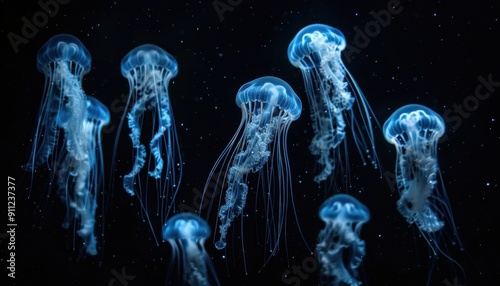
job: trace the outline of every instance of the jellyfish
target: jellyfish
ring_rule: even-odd
[[[321,24],[313,24],[305,27],[298,32],[291,42],[288,48],[288,59],[293,66],[301,69],[306,93],[310,108],[310,113],[314,135],[309,146],[310,152],[317,157],[317,165],[322,169],[314,178],[315,183],[320,183],[324,181],[335,171],[340,168],[340,174],[349,180],[349,171],[347,145],[344,144],[345,155],[342,152],[341,143],[345,143],[346,127],[349,128],[364,166],[369,161],[377,170],[378,166],[378,160],[375,148],[372,123],[379,124],[368,102],[351,74],[347,69],[341,59],[341,53],[346,46],[346,41],[342,32],[332,27]],[[345,163],[341,163],[344,158]]]
[[[215,244],[216,248],[220,250],[227,246],[226,237],[229,229],[234,219],[243,214],[249,191],[248,176],[253,173],[259,173],[259,184],[256,189],[263,191],[266,225],[265,237],[269,247],[269,253],[274,254],[277,250],[281,234],[286,227],[286,219],[289,202],[293,203],[289,161],[286,144],[287,136],[291,123],[299,118],[303,104],[288,83],[276,77],[270,76],[264,76],[251,81],[241,86],[236,96],[236,105],[241,108],[242,115],[239,127],[227,146],[217,160],[209,176],[212,179],[216,173],[216,187],[220,186],[224,188],[224,203],[219,203],[218,214],[218,223],[219,236]],[[211,186],[207,180],[204,190],[204,196],[209,196]],[[213,194],[217,191],[212,191],[212,199]]]
[[[316,248],[317,253],[320,266],[320,285],[362,285],[358,278],[358,269],[362,262],[365,254],[365,242],[360,239],[361,226],[370,220],[370,214],[368,208],[355,198],[346,194],[336,194],[324,201],[320,207],[319,216],[325,224],[324,229],[320,231]]]
[[[46,163],[53,168],[58,162],[61,152],[67,152],[78,161],[87,155],[83,146],[81,138],[83,126],[82,122],[86,116],[86,96],[82,88],[82,80],[84,75],[90,71],[91,65],[91,55],[80,40],[70,34],[58,34],[49,39],[39,50],[37,56],[37,67],[39,71],[45,74],[45,85],[35,130],[29,162],[25,165],[25,169],[32,172],[41,165]],[[64,140],[61,140],[61,129],[64,133]]]
[[[66,217],[63,224],[64,228],[68,229],[71,225],[75,225],[78,229],[77,233],[82,239],[87,253],[93,255],[97,254],[97,242],[94,231],[96,210],[97,206],[97,197],[100,189],[103,185],[104,167],[101,138],[102,128],[110,122],[110,114],[108,108],[95,98],[91,96],[87,96],[86,103],[86,117],[83,121],[82,145],[88,155],[80,160],[75,159],[71,154],[67,153],[58,171],[58,193],[62,200],[66,203],[67,209]]]
[[[47,41],[40,49],[37,55],[37,66],[39,71],[45,73],[45,86],[34,136],[32,149],[29,161],[24,167],[33,174],[40,165],[46,164],[50,171],[50,183],[56,179],[57,192],[65,204],[67,213],[62,225],[65,229],[73,225],[77,234],[82,238],[86,254],[94,255],[97,253],[94,230],[95,218],[95,212],[97,205],[96,196],[101,185],[103,174],[102,152],[100,148],[100,130],[109,120],[109,111],[93,97],[87,97],[82,88],[82,78],[91,68],[91,58],[89,52],[76,37],[66,34],[58,34]]]
[[[445,124],[441,116],[432,110],[424,106],[416,104],[409,104],[398,109],[389,117],[383,126],[383,132],[386,140],[396,147],[397,155],[395,173],[400,197],[397,203],[397,209],[409,224],[415,224],[429,245],[435,257],[439,252],[455,264],[462,268],[459,263],[449,256],[445,251],[447,245],[458,245],[463,248],[458,235],[447,194],[443,182],[437,159],[437,146],[439,138],[443,136],[445,131]],[[447,223],[450,228],[451,235],[441,233]]]
[[[205,249],[204,243],[210,235],[211,231],[209,225],[202,219],[198,216],[191,213],[179,213],[169,218],[163,228],[163,239],[169,242],[172,248],[171,263],[170,272],[177,267],[178,269],[177,273],[182,273],[182,285],[188,285],[192,286],[197,285],[220,285],[214,266]]]
[[[126,192],[132,196],[137,192],[142,209],[153,231],[149,212],[155,212],[150,209],[146,191],[149,180],[142,186],[139,176],[141,170],[148,160],[148,177],[153,178],[155,182],[156,194],[156,213],[160,218],[163,225],[176,194],[180,183],[182,167],[179,144],[176,131],[173,113],[168,90],[170,80],[177,75],[178,71],[177,63],[174,57],[158,46],[150,44],[144,44],[133,49],[121,60],[121,73],[129,82],[129,97],[125,109],[128,114],[127,118],[134,155],[132,170],[123,177],[123,186]],[[146,147],[141,141],[142,130],[144,122],[150,122],[153,130],[149,145],[149,154]],[[151,121],[145,120],[145,114],[147,110],[151,111]],[[120,134],[119,130],[115,142],[115,157]],[[120,131],[124,120],[123,117],[119,127]],[[171,200],[170,206],[167,200]]]

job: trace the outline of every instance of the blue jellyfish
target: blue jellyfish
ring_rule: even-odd
[[[343,169],[341,174],[349,181],[349,171],[347,145],[344,146],[344,155],[345,165],[343,165],[340,144],[344,142],[346,125],[350,129],[357,149],[365,166],[368,160],[378,169],[378,159],[375,151],[372,121],[378,124],[371,108],[356,82],[341,60],[341,52],[346,46],[346,40],[341,31],[323,24],[314,24],[305,27],[298,32],[288,47],[288,59],[292,65],[301,69],[306,93],[310,107],[310,113],[314,135],[310,144],[309,149],[314,156],[318,156],[317,163],[322,169],[320,173],[315,176],[314,181],[318,183],[325,181],[338,167]]]
[[[370,214],[368,208],[352,196],[345,194],[336,194],[327,199],[320,207],[319,216],[325,223],[324,229],[320,231],[316,249],[321,267],[320,276],[320,285],[361,285],[361,282],[357,280],[357,269],[361,265],[365,252],[365,242],[359,238],[362,225],[370,220]]]
[[[110,114],[108,108],[95,98],[91,96],[87,96],[86,103],[86,117],[83,121],[82,145],[86,151],[87,156],[78,161],[68,153],[65,158],[58,171],[58,179],[59,195],[68,207],[66,217],[62,227],[67,228],[74,224],[78,229],[77,233],[82,239],[87,253],[93,255],[97,254],[96,239],[94,232],[95,220],[95,214],[97,206],[97,197],[99,190],[103,185],[103,179],[104,167],[101,138],[102,128],[110,122]]]
[[[83,159],[86,155],[85,150],[82,145],[81,137],[83,126],[82,122],[86,115],[86,96],[82,88],[82,77],[91,70],[91,58],[90,54],[81,41],[72,35],[64,34],[58,34],[49,39],[39,50],[37,56],[37,67],[39,71],[45,74],[45,85],[34,135],[31,155],[29,161],[24,167],[32,172],[42,164],[48,163],[50,167],[54,167],[58,161],[60,152],[63,149],[76,159]],[[61,129],[64,133],[64,145],[60,138]]]
[[[270,76],[264,76],[242,85],[236,95],[236,105],[241,108],[242,116],[239,126],[235,134],[216,162],[208,178],[212,178],[217,173],[216,186],[224,186],[224,204],[220,203],[218,213],[218,227],[220,236],[215,244],[217,249],[224,249],[227,243],[226,238],[229,227],[235,218],[242,215],[249,191],[248,180],[248,175],[252,173],[259,173],[259,181],[263,196],[266,220],[266,241],[269,245],[269,253],[274,254],[277,249],[281,234],[286,227],[286,222],[289,200],[293,203],[289,161],[286,143],[288,131],[291,123],[300,117],[302,106],[301,101],[286,81]],[[204,190],[204,196],[208,194],[209,183],[208,180]]]
[[[137,191],[141,206],[141,209],[145,214],[152,229],[149,212],[148,199],[145,189],[150,181],[145,179],[146,183],[141,186],[139,175],[148,158],[148,175],[155,180],[157,210],[156,214],[160,216],[163,225],[170,208],[168,200],[174,201],[180,182],[182,170],[182,165],[179,144],[176,131],[172,107],[170,101],[168,89],[170,80],[177,75],[178,71],[177,63],[174,57],[159,47],[151,44],[144,44],[133,49],[121,60],[121,73],[128,80],[130,89],[129,96],[125,109],[128,114],[128,125],[131,131],[130,136],[134,153],[134,159],[132,170],[123,177],[123,186],[127,193],[134,195]],[[151,111],[152,120],[150,121],[153,131],[149,144],[149,154],[141,141],[142,127],[145,120],[144,116],[147,110]],[[115,157],[120,132],[118,131],[115,146]],[[120,131],[124,120],[123,118],[119,126]],[[136,182],[140,185],[136,187]]]
[[[388,118],[383,127],[384,138],[396,147],[397,154],[396,171],[396,179],[400,197],[397,203],[398,210],[408,223],[416,225],[431,248],[435,257],[439,252],[461,268],[459,264],[444,252],[445,248],[446,238],[452,239],[451,243],[462,247],[454,221],[448,197],[444,187],[437,159],[437,147],[438,141],[445,131],[445,124],[441,116],[432,110],[424,106],[416,104],[411,104],[402,107],[397,110]],[[452,235],[440,235],[446,223],[450,226]]]
[[[169,242],[172,248],[171,265],[170,269],[171,273],[175,267],[179,268],[177,274],[183,273],[183,277],[179,280],[183,281],[181,285],[220,285],[214,266],[204,247],[205,240],[210,236],[211,231],[209,225],[202,219],[198,216],[190,213],[180,213],[169,218],[163,228],[163,239]]]
[[[82,88],[82,77],[90,70],[91,60],[89,52],[78,39],[71,35],[65,34],[60,34],[51,38],[40,49],[37,56],[37,69],[45,74],[45,87],[36,127],[30,159],[25,168],[33,173],[41,164],[47,164],[51,173],[50,180],[56,179],[58,188],[57,192],[65,204],[67,213],[63,225],[64,229],[73,227],[82,240],[87,254],[93,255],[97,253],[94,230],[95,220],[95,212],[97,205],[96,196],[102,186],[103,172],[103,166],[100,134],[102,127],[109,122],[109,110],[94,98],[86,96]]]

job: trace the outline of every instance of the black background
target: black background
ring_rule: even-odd
[[[345,34],[348,44],[355,45],[355,28],[364,29],[373,18],[369,11],[385,10],[390,1],[290,1],[286,4],[243,0],[219,17],[211,1],[83,1],[71,0],[59,5],[59,9],[16,53],[8,38],[9,33],[22,34],[22,17],[32,18],[42,8],[34,1],[1,1],[2,54],[3,121],[6,175],[16,179],[16,279],[8,279],[9,285],[121,285],[114,274],[123,272],[131,276],[128,285],[165,285],[171,253],[167,243],[156,246],[146,223],[142,221],[137,203],[120,188],[107,189],[108,202],[97,211],[104,214],[104,246],[97,257],[79,259],[71,244],[73,236],[60,228],[65,209],[54,193],[40,206],[40,199],[47,191],[47,171],[42,169],[35,176],[32,197],[28,198],[29,177],[20,169],[28,157],[44,83],[44,75],[36,70],[36,51],[53,35],[66,32],[79,38],[92,54],[92,70],[84,77],[83,88],[87,94],[95,96],[111,109],[112,125],[117,127],[121,113],[112,109],[121,95],[128,93],[128,83],[120,74],[120,61],[129,50],[141,44],[152,43],[164,48],[178,60],[179,74],[171,82],[169,90],[182,150],[184,174],[176,204],[191,204],[196,189],[201,190],[216,159],[235,132],[242,114],[234,102],[236,92],[242,84],[264,75],[277,76],[288,82],[303,100],[303,115],[291,126],[288,141],[296,207],[306,241],[313,248],[323,223],[317,217],[318,206],[333,192],[313,183],[315,161],[307,147],[312,136],[302,78],[299,70],[289,64],[286,53],[290,41],[301,28],[311,23],[323,23],[337,28]],[[381,124],[401,105],[413,103],[423,104],[442,114],[474,97],[479,75],[500,82],[498,54],[499,19],[498,6],[491,1],[401,1],[402,10],[345,65],[360,85]],[[465,252],[451,250],[451,254],[465,269],[468,285],[492,285],[500,283],[500,269],[498,239],[499,218],[498,155],[499,139],[497,115],[499,86],[488,99],[480,100],[475,108],[457,121],[449,121],[445,141],[439,144],[439,162]],[[428,246],[414,226],[409,226],[394,207],[398,196],[386,179],[373,169],[362,166],[349,136],[352,186],[348,191],[369,207],[372,217],[360,233],[367,246],[360,277],[368,285],[424,285],[431,273],[431,285],[454,285],[455,274],[449,271],[446,260],[441,257],[433,269],[429,271]],[[294,266],[313,261],[290,216],[287,236],[288,254],[283,247],[261,272],[263,249],[260,244],[246,245],[247,275],[244,270],[238,245],[225,258],[207,240],[206,247],[223,285],[283,284],[282,274]],[[393,147],[384,140],[380,129],[376,128],[376,143],[383,173],[392,171],[396,154]],[[115,132],[107,131],[102,135],[106,166],[110,166]],[[131,159],[128,137],[124,133],[118,156],[127,165]],[[304,272],[300,285],[318,285],[318,271]],[[2,235],[2,274],[6,269],[8,238]],[[245,224],[245,235],[252,239],[253,223]],[[1,214],[6,222],[7,212],[5,204]],[[125,168],[116,170],[117,175],[127,172]],[[105,178],[109,181],[110,171],[106,170]]]

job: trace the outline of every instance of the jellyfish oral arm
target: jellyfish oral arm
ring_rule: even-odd
[[[334,158],[335,150],[345,137],[345,129],[346,125],[343,114],[345,110],[350,110],[354,102],[354,98],[347,90],[348,83],[344,81],[345,75],[343,65],[336,60],[336,57],[328,56],[323,59],[318,68],[307,72],[310,77],[305,77],[305,81],[306,86],[313,86],[308,91],[308,98],[311,109],[311,116],[313,123],[313,130],[315,135],[311,142],[309,149],[313,155],[319,156],[317,162],[324,167],[321,173],[314,177],[314,181],[318,183],[327,179],[335,167],[336,159]]]
[[[365,244],[353,231],[351,225],[337,222],[330,222],[320,234],[320,244],[317,246],[320,263],[322,267],[321,274],[330,278],[322,278],[329,281],[332,279],[337,282],[332,285],[344,285],[341,283],[346,283],[346,285],[362,285],[356,278],[357,274],[356,269],[359,267],[365,254]],[[344,258],[347,255],[343,252],[349,252],[349,260],[345,261]],[[343,263],[348,262],[348,267]],[[337,238],[332,241],[333,237]]]
[[[164,163],[162,157],[161,142],[165,133],[167,129],[171,128],[171,118],[169,110],[170,103],[167,94],[161,94],[159,100],[159,108],[158,106],[159,114],[159,119],[160,121],[158,130],[150,142],[151,153],[152,153],[155,159],[156,165],[154,171],[150,171],[149,175],[157,179],[160,178],[163,168]]]
[[[398,155],[397,178],[401,196],[397,203],[398,210],[407,220],[410,224],[415,222],[418,228],[427,232],[434,232],[442,228],[444,224],[430,208],[428,203],[428,199],[432,194],[435,188],[436,182],[437,162],[429,153],[427,147],[421,147],[417,146],[414,148],[407,148],[398,152],[402,155]],[[415,154],[416,151],[422,154]]]
[[[228,187],[225,194],[225,203],[219,210],[219,218],[221,223],[219,227],[220,233],[220,237],[216,244],[216,249],[223,249],[226,245],[225,241],[227,230],[234,218],[241,214],[245,204],[248,192],[248,187],[245,181],[246,175],[250,173],[259,171],[268,160],[270,153],[268,149],[268,144],[273,140],[276,128],[276,121],[280,119],[273,118],[266,124],[262,126],[262,122],[266,122],[261,117],[269,115],[264,112],[262,114],[252,116],[252,120],[248,123],[244,137],[244,142],[239,142],[245,146],[245,150],[235,155],[233,165],[229,170],[228,179]],[[246,118],[246,111],[242,115]]]
[[[70,69],[67,63],[60,61],[57,66],[55,74],[65,78],[55,81],[57,82],[62,82],[62,87],[60,88],[63,96],[63,100],[61,108],[61,112],[65,112],[68,118],[65,118],[64,123],[61,122],[61,115],[58,115],[59,123],[65,132],[66,143],[66,147],[68,151],[75,159],[80,160],[88,156],[87,150],[81,146],[85,143],[84,142],[82,118],[86,118],[86,96],[81,88],[79,79],[70,73]]]
[[[132,141],[133,148],[135,149],[135,158],[133,167],[131,172],[124,176],[123,183],[124,188],[130,195],[134,195],[134,185],[135,177],[140,171],[145,164],[146,152],[145,146],[140,143],[141,127],[140,129],[139,121],[145,110],[144,105],[140,104],[136,104],[128,114],[128,123],[131,130],[130,137]]]
[[[207,282],[208,278],[205,258],[206,254],[201,251],[197,243],[190,239],[184,239],[179,243],[182,243],[184,248],[184,256],[183,260],[184,274],[188,285],[206,285],[202,282]]]
[[[318,183],[327,179],[327,178],[332,172],[335,167],[336,159],[331,155],[346,135],[344,130],[345,126],[344,120],[341,113],[340,114],[333,112],[325,112],[317,111],[315,115],[311,115],[317,118],[312,120],[316,122],[313,126],[314,132],[315,134],[310,144],[309,148],[312,154],[318,156],[317,162],[324,167],[321,173],[315,176],[314,181]],[[332,120],[332,116],[336,117],[338,120]]]

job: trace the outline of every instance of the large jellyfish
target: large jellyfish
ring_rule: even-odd
[[[88,254],[93,255],[97,253],[94,230],[95,218],[95,212],[97,205],[96,196],[102,184],[103,174],[102,150],[100,148],[100,132],[102,127],[109,122],[109,110],[93,97],[87,97],[82,88],[82,77],[90,70],[91,60],[89,52],[76,37],[66,34],[60,34],[51,38],[40,49],[37,56],[37,68],[45,74],[45,86],[36,127],[30,159],[25,168],[33,174],[40,165],[46,164],[51,173],[50,178],[51,183],[57,177],[58,194],[65,203],[67,214],[62,227],[68,228],[72,227],[83,240],[83,244]],[[63,130],[64,137],[60,136]]]
[[[82,159],[87,155],[83,146],[81,136],[83,127],[82,123],[86,116],[86,96],[82,88],[82,82],[83,75],[89,72],[91,67],[91,58],[90,54],[81,41],[72,35],[64,34],[58,34],[49,39],[39,50],[37,56],[37,67],[39,71],[45,74],[45,85],[41,103],[29,161],[24,167],[33,173],[36,168],[47,162],[50,167],[55,167],[62,149],[76,159]],[[64,133],[64,143],[61,147],[60,133],[62,129]]]
[[[218,220],[219,237],[214,245],[220,250],[226,247],[226,237],[230,226],[235,218],[242,215],[249,191],[248,180],[248,175],[252,173],[259,173],[259,180],[264,200],[265,213],[261,214],[255,213],[257,217],[265,216],[266,222],[265,238],[270,247],[268,253],[274,254],[277,249],[282,232],[286,227],[286,219],[289,201],[293,203],[289,161],[286,143],[288,131],[291,123],[300,116],[302,107],[301,101],[289,85],[284,81],[278,78],[270,76],[264,76],[244,84],[239,90],[236,97],[236,105],[241,108],[242,116],[239,126],[235,134],[216,162],[208,178],[213,178],[214,174],[221,174],[216,176],[217,186],[224,186],[224,204],[219,203]],[[209,184],[208,180],[204,190],[204,195],[208,194]]]
[[[171,263],[170,272],[176,269],[178,274],[183,273],[182,277],[178,285],[188,285],[192,286],[197,285],[220,285],[215,269],[212,262],[205,249],[204,244],[206,240],[210,235],[211,231],[209,225],[202,219],[198,216],[190,213],[180,213],[169,218],[163,228],[163,239],[169,242],[172,248]]]
[[[123,76],[128,79],[130,91],[128,100],[125,109],[128,113],[128,122],[134,155],[132,170],[123,177],[123,185],[127,193],[131,195],[138,194],[141,207],[158,243],[155,232],[150,219],[150,212],[155,212],[160,218],[163,226],[180,184],[182,165],[179,144],[176,131],[173,113],[168,90],[170,80],[178,74],[178,67],[175,58],[158,46],[150,44],[144,44],[133,49],[121,60],[121,71]],[[141,170],[148,160],[148,176],[153,178],[156,191],[156,211],[150,209],[147,191],[149,178],[143,186],[139,175]],[[153,130],[149,145],[149,153],[141,140],[142,130],[146,122],[150,123]],[[116,152],[123,120],[120,123],[115,144],[115,152]],[[147,110],[151,111],[151,121],[145,120],[144,116]]]
[[[324,229],[320,231],[316,249],[321,267],[320,276],[320,285],[361,285],[361,282],[357,280],[358,273],[357,269],[361,265],[365,252],[365,242],[359,238],[362,225],[370,220],[370,214],[368,208],[352,196],[345,194],[338,194],[330,197],[320,206],[319,216],[325,223]]]
[[[365,166],[368,161],[378,169],[378,160],[375,150],[372,122],[378,123],[371,108],[356,82],[341,60],[341,52],[346,46],[346,41],[342,32],[332,27],[321,24],[312,24],[301,29],[291,42],[288,48],[288,58],[292,65],[301,69],[306,93],[310,107],[310,113],[314,135],[309,147],[312,154],[318,157],[317,162],[322,169],[320,173],[315,176],[314,181],[318,183],[325,181],[335,170],[349,181],[349,169],[347,149],[347,145],[344,145],[344,155],[340,144],[345,141],[346,127],[350,128],[357,149]],[[338,166],[342,170],[336,170]],[[345,164],[341,163],[344,158]]]
[[[462,247],[454,221],[447,194],[444,187],[437,159],[437,147],[438,141],[445,131],[445,124],[441,116],[432,110],[424,106],[416,104],[412,104],[401,107],[388,118],[383,127],[384,138],[396,147],[397,155],[396,168],[396,179],[400,197],[397,203],[398,210],[408,223],[416,225],[431,248],[434,256],[439,252],[451,261],[461,268],[461,266],[445,252],[448,243],[458,245]],[[442,230],[447,223],[452,234],[441,235]]]

